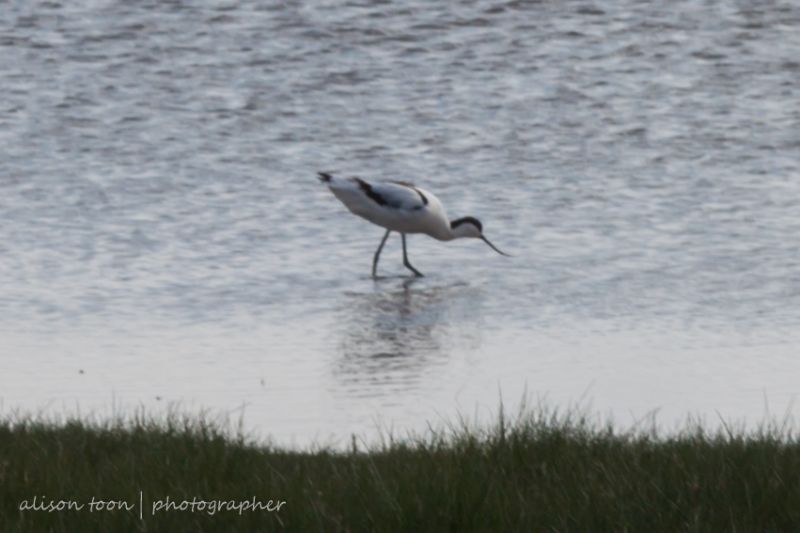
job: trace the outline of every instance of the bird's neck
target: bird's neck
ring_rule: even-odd
[[[454,229],[450,223],[448,223],[445,231],[446,237],[439,239],[445,241],[450,241],[459,238],[467,237],[466,230],[468,229],[463,226],[458,226]]]

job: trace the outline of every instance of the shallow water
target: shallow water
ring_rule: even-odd
[[[283,443],[344,442],[351,433],[373,436],[377,425],[400,433],[443,420],[495,411],[500,399],[513,405],[524,395],[559,406],[580,403],[626,424],[655,412],[666,426],[691,415],[759,421],[766,411],[781,416],[798,393],[800,322],[800,9],[793,2],[733,2],[723,6],[690,0],[672,4],[617,2],[613,8],[589,2],[470,2],[438,8],[424,3],[320,2],[302,7],[276,2],[51,2],[6,4],[0,12],[0,258],[0,333],[3,364],[0,393],[3,411],[101,413],[141,407],[157,411],[171,406],[241,417],[246,427]],[[504,259],[478,241],[441,243],[417,235],[409,238],[410,259],[426,278],[406,280],[397,236],[386,243],[377,283],[367,276],[382,230],[350,215],[314,177],[317,170],[414,181],[437,194],[452,216],[479,216],[491,241],[516,256]]]

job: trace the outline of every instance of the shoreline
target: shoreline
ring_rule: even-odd
[[[290,530],[361,531],[441,530],[476,531],[523,530],[538,531],[637,530],[789,530],[800,526],[800,438],[789,422],[766,421],[760,429],[745,432],[729,426],[711,433],[696,423],[677,435],[660,436],[654,431],[619,431],[577,410],[561,412],[539,407],[508,417],[502,410],[492,427],[472,427],[462,421],[420,437],[392,438],[368,448],[291,450],[274,446],[199,416],[145,417],[100,421],[72,419],[53,421],[5,417],[0,423],[0,522],[10,531],[138,530],[143,531],[254,531]]]

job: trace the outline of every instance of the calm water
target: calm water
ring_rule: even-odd
[[[561,407],[579,402],[626,425],[655,411],[666,426],[693,415],[758,421],[767,410],[780,416],[800,392],[800,9],[795,2],[614,2],[465,2],[456,7],[431,7],[427,2],[319,2],[303,7],[281,2],[0,2],[0,407],[5,411],[108,413],[142,406],[154,412],[172,406],[242,417],[247,428],[283,443],[343,442],[353,433],[370,436],[378,425],[400,433],[444,420],[491,414],[501,398],[514,406],[524,394]],[[382,230],[350,215],[314,177],[317,170],[414,181],[438,194],[451,215],[481,217],[490,239],[516,256],[504,259],[478,241],[441,243],[416,235],[409,240],[411,260],[427,277],[406,280],[397,236],[386,244],[378,283],[367,277]]]

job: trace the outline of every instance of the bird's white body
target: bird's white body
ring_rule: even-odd
[[[423,275],[408,262],[406,246],[406,234],[425,234],[442,241],[447,241],[463,237],[479,238],[500,254],[507,255],[489,242],[483,234],[482,223],[473,217],[464,217],[450,221],[447,217],[444,209],[437,197],[430,192],[405,182],[386,182],[372,183],[359,178],[343,178],[335,177],[328,173],[319,172],[320,179],[351,212],[387,230],[373,258],[372,276],[376,277],[377,264],[382,249],[390,233],[394,231],[401,233],[404,265],[418,276]]]
[[[430,192],[407,183],[393,182],[370,183],[356,178],[344,178],[332,177],[328,185],[331,191],[351,212],[389,230],[407,234],[426,234],[436,239],[444,241],[456,238],[441,202]]]

